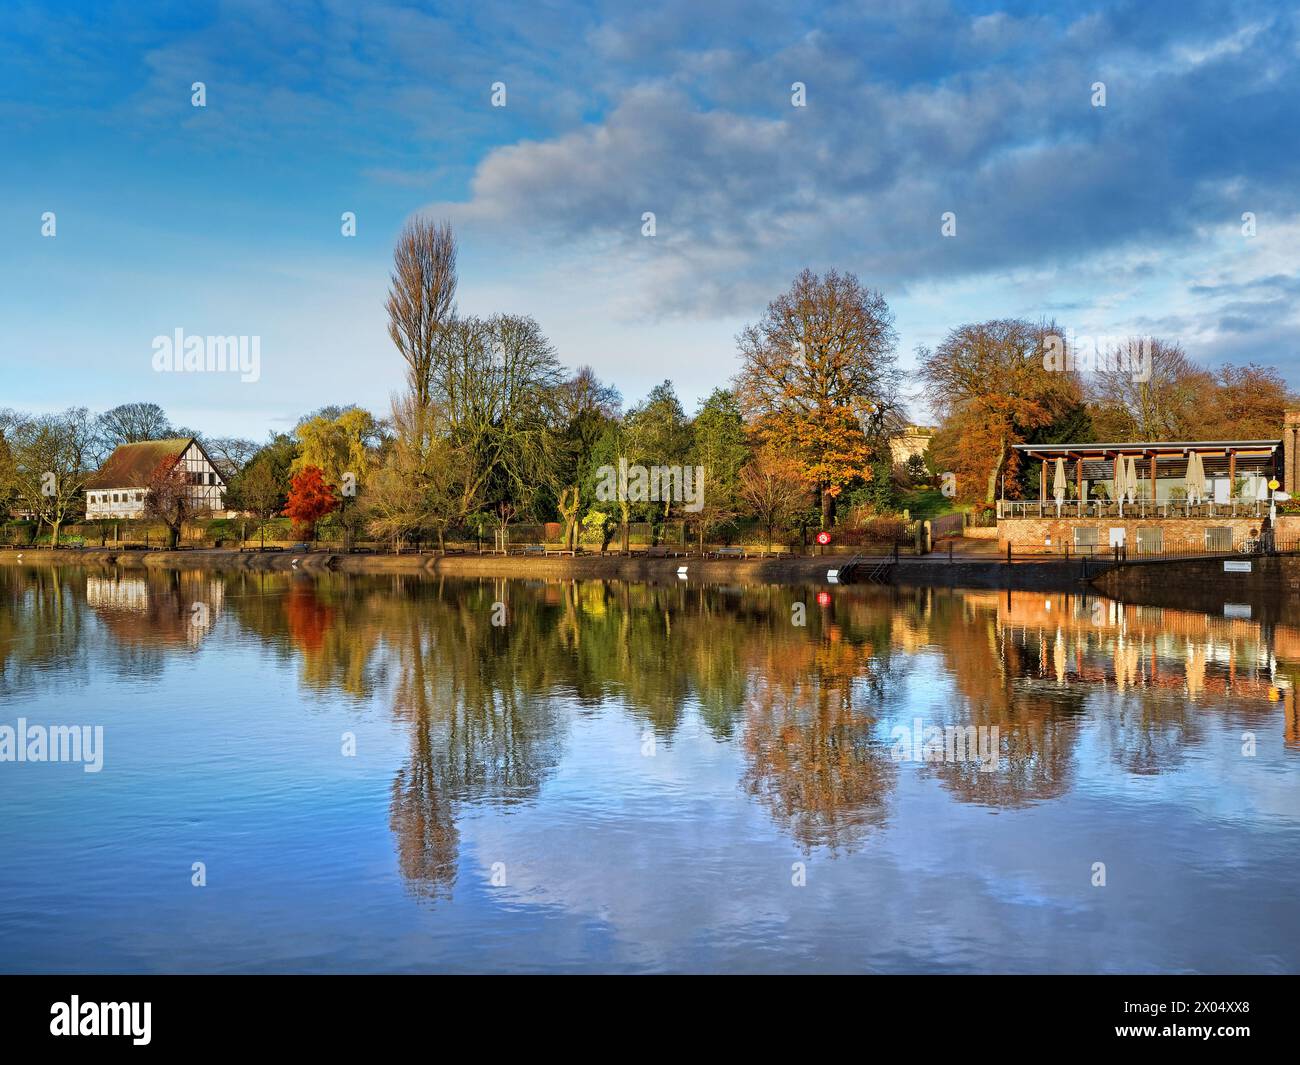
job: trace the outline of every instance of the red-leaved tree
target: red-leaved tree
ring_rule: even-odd
[[[157,466],[149,477],[146,488],[144,512],[147,517],[162,521],[168,529],[168,547],[175,548],[179,541],[184,524],[195,512],[189,475],[181,464],[173,459],[166,459]]]
[[[336,509],[339,503],[333,486],[326,483],[321,469],[314,466],[306,466],[291,478],[289,493],[283,514],[291,518],[307,539],[315,539],[316,525],[322,517]]]

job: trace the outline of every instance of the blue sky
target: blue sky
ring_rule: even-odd
[[[382,311],[393,239],[416,211],[453,220],[461,241],[460,309],[534,314],[568,366],[590,363],[632,403],[668,376],[689,406],[736,372],[734,335],[805,266],[850,270],[883,291],[896,313],[902,364],[961,322],[1007,316],[1052,317],[1077,333],[1160,335],[1203,361],[1269,362],[1300,387],[1300,137],[1300,18],[1283,3],[912,3],[418,4],[310,2],[23,4],[0,14],[0,405],[36,410],[154,400],[180,422],[210,434],[261,437],[325,403],[357,402],[382,412],[402,376]],[[186,333],[261,336],[261,380],[153,372],[152,338],[182,328]],[[342,212],[357,213],[357,237],[340,235]],[[957,214],[957,236],[940,235],[943,212]],[[57,236],[41,236],[42,213],[56,213]],[[206,83],[207,107],[191,106],[194,81]],[[492,83],[506,83],[506,107],[491,106]],[[806,84],[806,107],[791,106],[793,82]],[[645,211],[656,213],[656,236],[641,235]],[[1242,235],[1242,213],[1255,213],[1256,235]],[[1096,81],[1106,84],[1106,107],[1092,106]]]

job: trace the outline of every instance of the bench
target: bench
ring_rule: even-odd
[[[649,558],[670,558],[689,557],[688,550],[659,545],[648,547],[644,552],[644,557]]]
[[[747,558],[747,553],[744,548],[738,547],[722,547],[711,552],[711,556],[718,559],[727,558]]]

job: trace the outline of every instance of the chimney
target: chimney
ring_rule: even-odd
[[[1283,440],[1284,453],[1283,470],[1283,489],[1294,495],[1300,495],[1300,410],[1287,410],[1284,415]]]

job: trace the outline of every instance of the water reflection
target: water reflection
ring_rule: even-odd
[[[416,577],[86,570],[4,567],[0,569],[0,695],[14,695],[34,684],[82,683],[92,671],[158,678],[169,658],[243,638],[294,670],[304,690],[364,703],[377,699],[406,737],[406,756],[391,774],[388,821],[401,874],[412,893],[434,900],[451,898],[462,868],[462,822],[471,811],[527,808],[562,771],[573,731],[587,715],[622,714],[646,748],[682,742],[687,734],[740,752],[734,786],[804,853],[851,854],[898,817],[902,774],[932,782],[956,803],[1011,811],[1061,799],[1077,785],[1085,733],[1119,773],[1144,778],[1176,770],[1207,741],[1211,721],[1245,732],[1283,718],[1286,748],[1299,751],[1294,678],[1300,663],[1300,627],[1165,608],[1156,610],[1080,595],[843,587],[819,605],[815,589],[634,584],[610,582],[442,581]],[[997,730],[997,770],[990,773],[969,760],[904,766],[891,756],[890,727],[922,715],[927,724]]]

